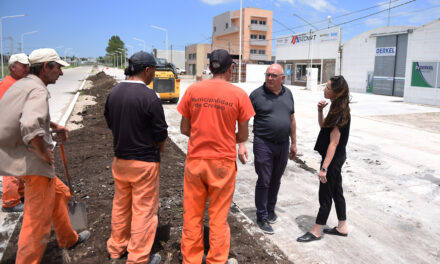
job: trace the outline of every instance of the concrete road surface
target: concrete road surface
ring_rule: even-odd
[[[352,94],[352,120],[350,136],[347,147],[348,157],[343,169],[343,184],[347,207],[347,213],[350,235],[346,238],[327,235],[322,240],[304,244],[296,242],[296,238],[302,235],[312,227],[319,207],[318,200],[318,190],[319,182],[317,176],[313,171],[319,169],[320,156],[313,149],[319,130],[317,119],[317,102],[323,98],[322,93],[304,90],[300,87],[288,86],[294,94],[297,125],[297,137],[299,156],[306,166],[290,161],[283,177],[276,211],[280,220],[274,225],[275,235],[264,235],[282,250],[295,263],[440,263],[440,226],[437,222],[440,218],[440,129],[435,130],[431,128],[440,128],[440,108],[404,103],[402,98],[364,94]],[[234,201],[252,221],[256,221],[254,201],[254,192],[257,176],[254,170],[252,148],[253,136],[251,132],[247,145],[251,157],[246,165],[239,164]],[[180,116],[175,105],[164,104],[171,139],[186,153],[187,138],[179,133]],[[248,94],[260,84],[245,83],[240,85]],[[333,208],[328,223],[329,228],[337,225],[336,214]],[[182,82],[181,97],[190,83]],[[255,225],[249,232],[261,232]]]

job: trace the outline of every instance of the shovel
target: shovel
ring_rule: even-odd
[[[72,227],[74,230],[78,230],[87,229],[87,217],[86,206],[84,202],[77,201],[73,190],[71,184],[71,180],[68,171],[66,158],[65,154],[64,147],[61,140],[58,140],[57,142],[60,148],[60,151],[69,187],[72,198],[68,203],[69,211],[69,216]]]

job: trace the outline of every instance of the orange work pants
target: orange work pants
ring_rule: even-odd
[[[19,237],[16,264],[35,264],[40,263],[42,257],[49,239],[52,225],[56,234],[58,244],[60,248],[68,248],[74,245],[78,240],[78,235],[72,228],[69,217],[67,204],[71,196],[69,189],[63,182],[56,177],[52,179],[42,176],[33,175],[20,177],[25,181],[25,199],[23,217],[23,222]]]
[[[2,207],[7,208],[12,208],[21,203],[21,200],[24,196],[24,184],[23,180],[17,177],[13,176],[3,176],[3,186],[2,203]]]
[[[112,218],[112,227],[111,236],[107,243],[107,249],[111,258],[119,258],[128,250],[127,263],[147,263],[149,260],[150,253],[155,237],[158,221],[159,178],[160,162],[146,162],[134,160],[127,160],[115,158],[113,162],[112,169],[115,185],[115,193],[113,201]]]
[[[187,159],[185,164],[184,181],[184,197],[183,206],[184,206],[181,248],[183,259],[183,264],[190,263],[201,264],[204,252],[203,235],[203,219],[207,198],[209,198],[209,206],[208,210],[209,218],[209,242],[210,248],[206,259],[206,263],[226,263],[228,259],[230,246],[230,231],[227,219],[235,187],[235,181],[237,170],[235,161],[224,159]]]

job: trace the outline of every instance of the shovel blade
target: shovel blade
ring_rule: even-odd
[[[72,227],[74,230],[78,230],[87,229],[87,217],[86,206],[84,202],[70,201],[69,204],[69,215]]]

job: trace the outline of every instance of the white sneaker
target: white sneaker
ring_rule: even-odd
[[[159,264],[161,261],[161,256],[158,254],[152,254],[154,255],[150,255],[150,258],[148,264]]]
[[[226,264],[238,264],[238,261],[234,258],[229,258]]]

